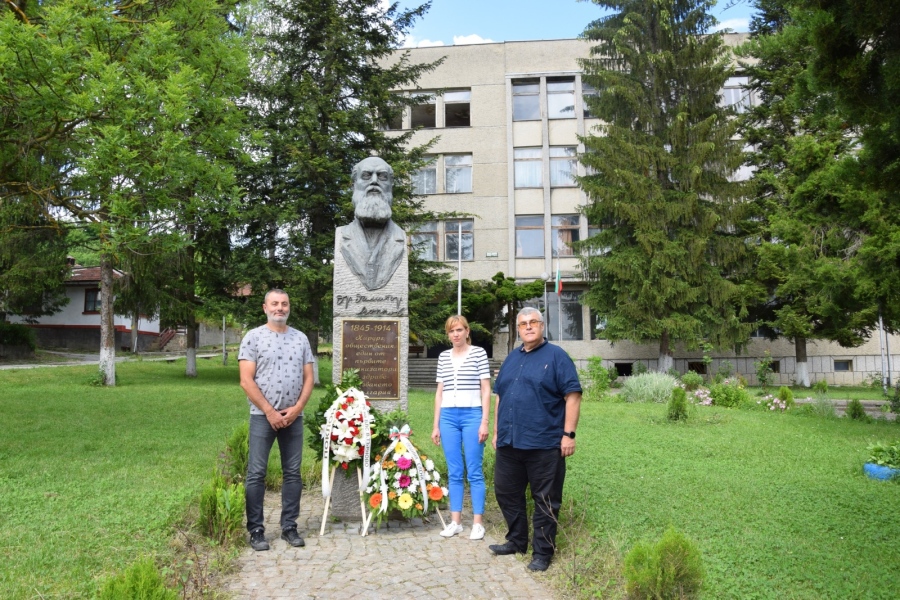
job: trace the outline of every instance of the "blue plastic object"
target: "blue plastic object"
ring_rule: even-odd
[[[896,469],[871,463],[864,463],[864,470],[867,476],[874,479],[887,480],[900,476],[900,469]]]

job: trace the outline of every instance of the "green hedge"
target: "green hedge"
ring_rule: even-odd
[[[33,351],[36,349],[35,335],[32,329],[24,325],[0,322],[0,345],[9,346],[26,346]]]

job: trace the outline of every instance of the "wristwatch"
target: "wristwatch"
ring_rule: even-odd
[[[576,435],[575,431],[570,432],[566,432],[564,431],[563,435],[568,437],[574,440],[576,436]]]

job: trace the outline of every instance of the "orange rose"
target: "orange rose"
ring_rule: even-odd
[[[419,511],[423,510],[423,508],[422,504],[418,503],[416,503],[415,506],[416,510],[420,510]]]
[[[369,498],[369,503],[372,508],[378,508],[381,503],[383,498],[381,493],[375,493]]]
[[[440,501],[443,497],[443,492],[441,486],[432,486],[428,493],[429,497],[432,501]]]

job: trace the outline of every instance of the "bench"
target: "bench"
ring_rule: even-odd
[[[421,345],[409,345],[408,351],[410,355],[414,353],[416,354],[416,358],[419,358],[421,353],[425,352],[425,347]]]

